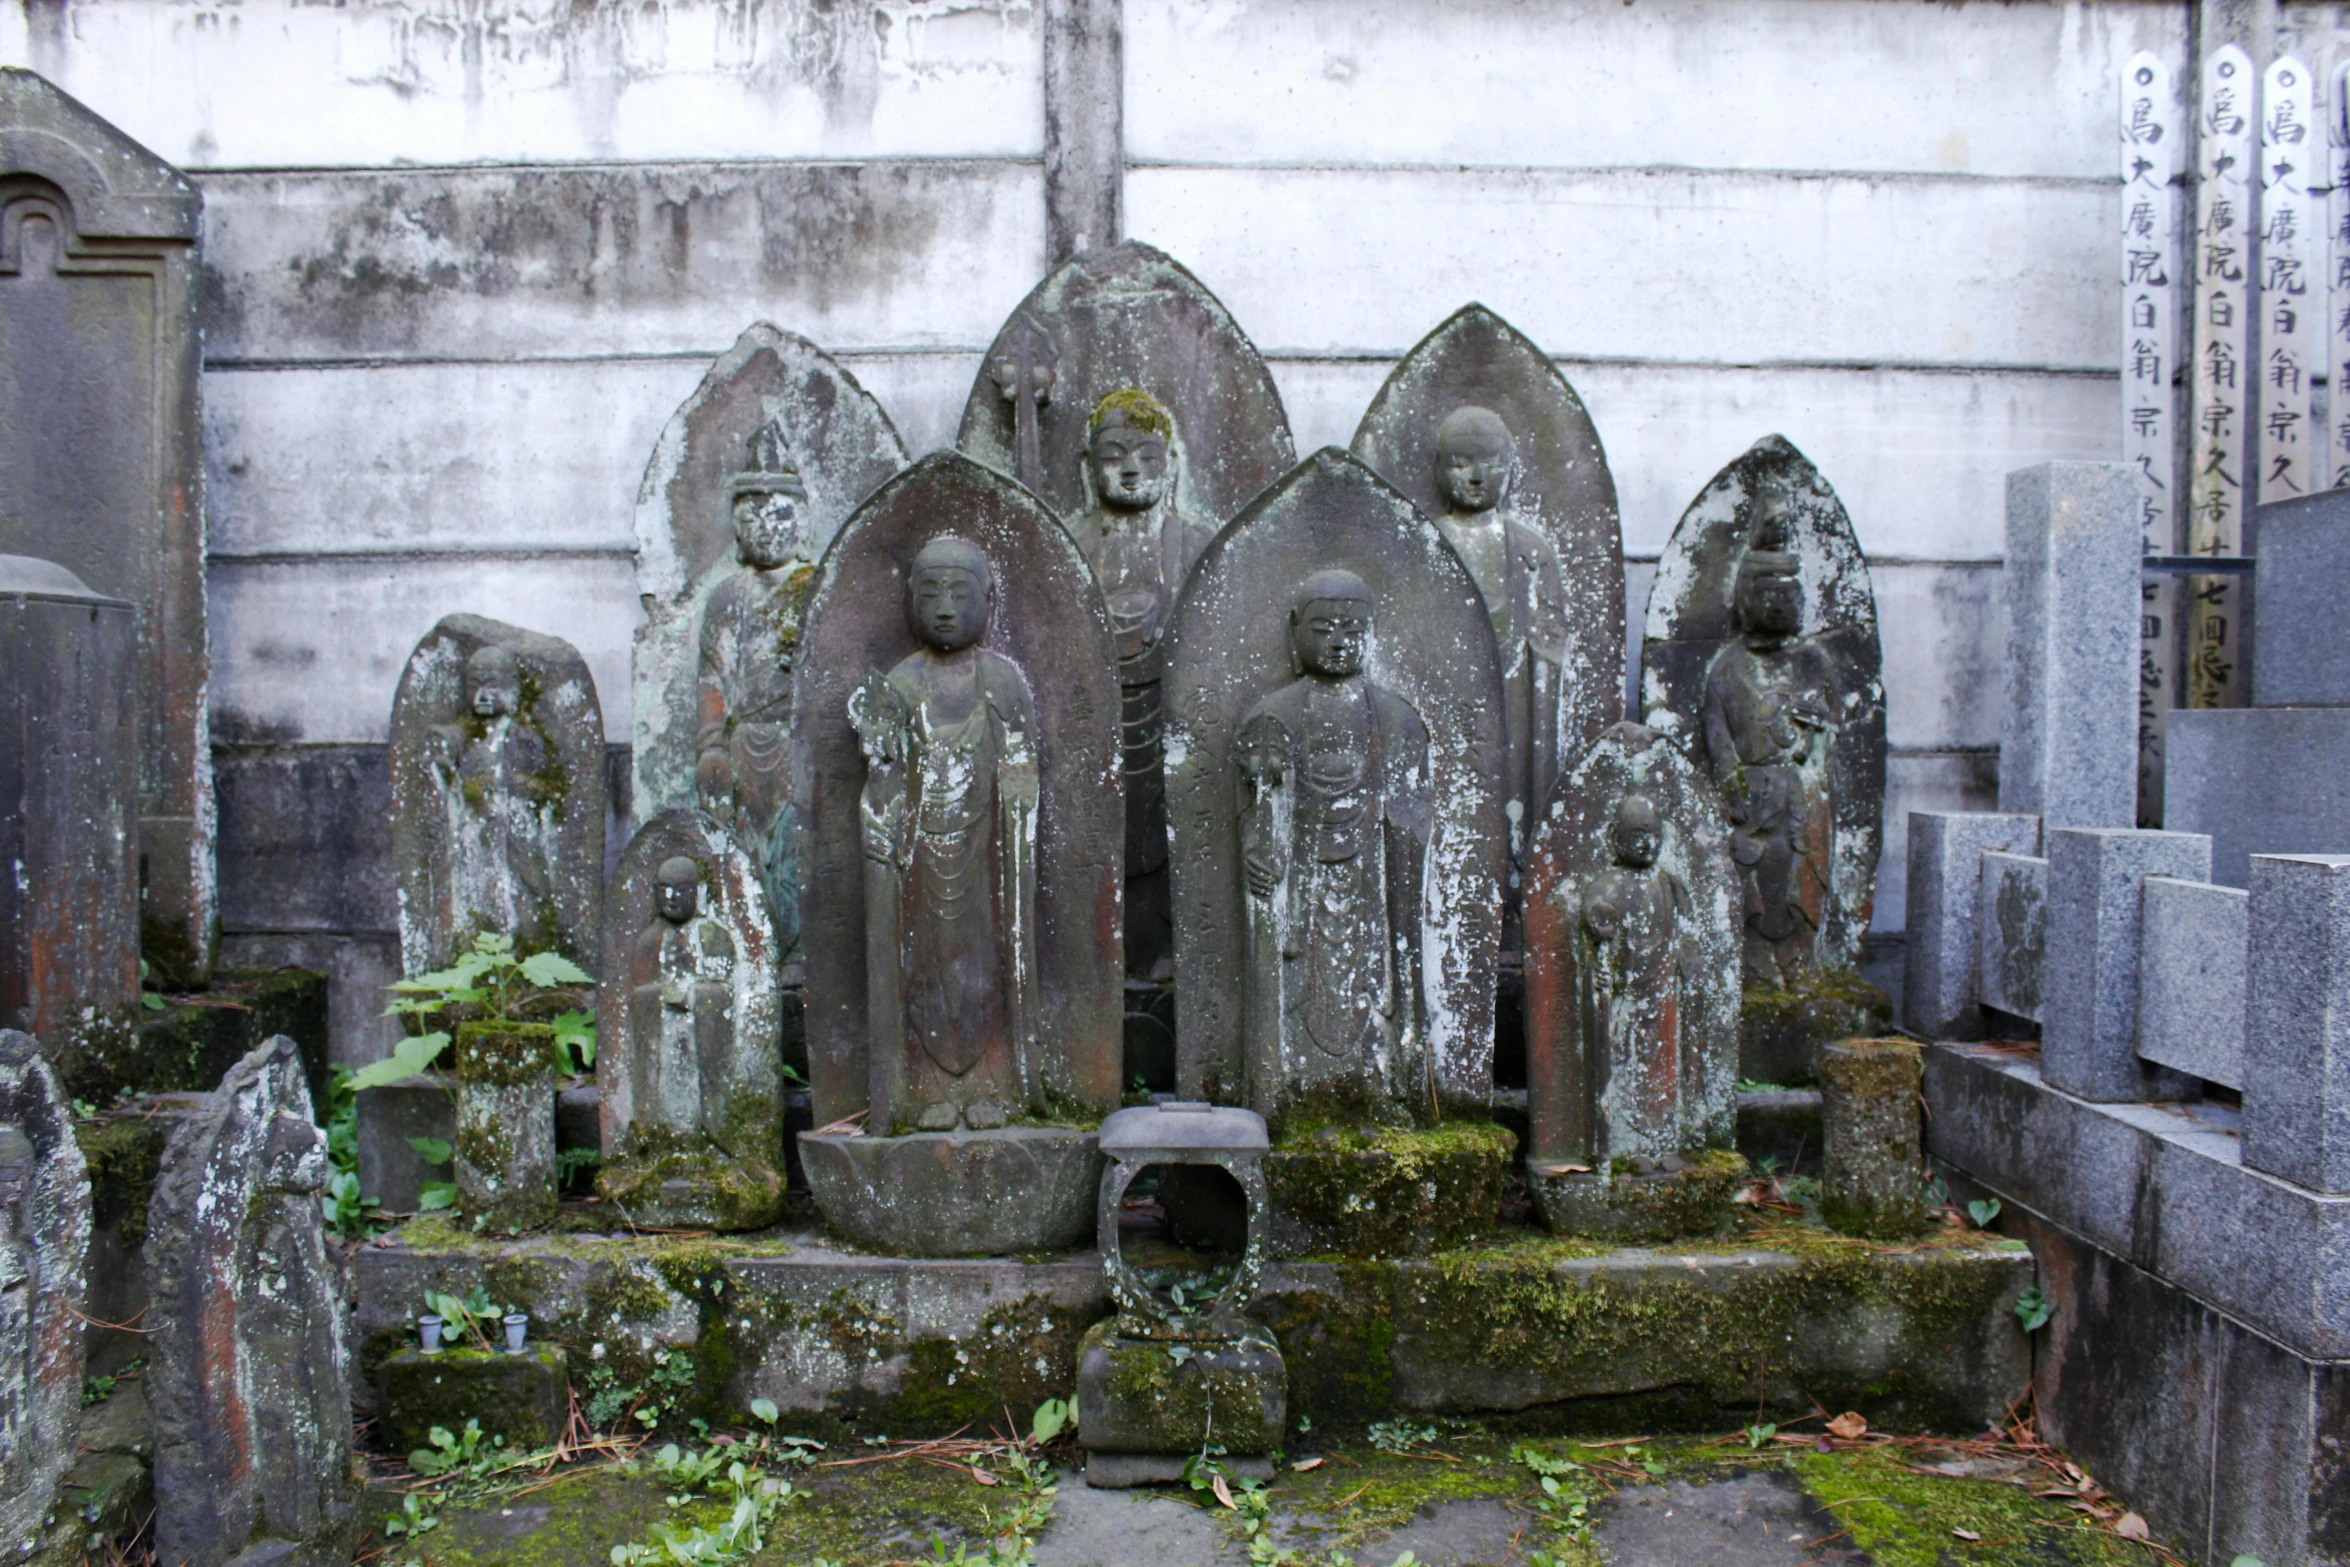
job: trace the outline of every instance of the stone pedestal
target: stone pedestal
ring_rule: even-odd
[[[411,1139],[436,1140],[454,1145],[456,1134],[456,1086],[449,1074],[434,1072],[358,1092],[356,1097],[358,1166],[362,1192],[391,1213],[418,1212],[424,1182],[453,1180],[450,1162],[433,1162],[411,1145]]]
[[[2331,853],[2350,847],[2350,705],[2179,710],[2167,715],[2163,804],[2165,828],[2211,838],[2209,879],[2228,886],[2248,887],[2250,855]]]
[[[1078,1397],[1088,1485],[1113,1488],[1181,1479],[1185,1461],[1210,1443],[1242,1458],[1259,1457],[1281,1447],[1286,1417],[1286,1372],[1280,1349],[1269,1332],[1253,1325],[1239,1337],[1192,1345],[1121,1336],[1114,1318],[1094,1325],[1080,1346]]]
[[[1908,816],[1904,1020],[1910,1030],[1932,1039],[1972,1039],[1981,1037],[1978,906],[1986,851],[2035,855],[2041,842],[2038,819],[2012,813],[1911,811]]]
[[[1338,1128],[1292,1133],[1266,1157],[1268,1249],[1274,1257],[1297,1257],[1329,1252],[1358,1258],[1424,1255],[1457,1247],[1493,1229],[1499,1222],[1500,1197],[1516,1147],[1516,1135],[1494,1123],[1461,1121],[1426,1129]]]
[[[1733,1151],[1715,1150],[1682,1159],[1613,1161],[1626,1167],[1587,1171],[1528,1168],[1527,1181],[1544,1225],[1555,1233],[1589,1236],[1630,1244],[1713,1234],[1723,1229],[1731,1218],[1731,1200],[1749,1168],[1744,1158]]]
[[[1743,1080],[1786,1085],[1808,1084],[1817,1078],[1820,1048],[1837,1040],[1881,1033],[1892,1023],[1890,999],[1851,970],[1825,967],[1803,973],[1796,984],[1786,987],[1749,986],[1743,994],[1740,1024],[1739,1075]]]
[[[1820,1201],[1829,1226],[1848,1233],[1889,1239],[1916,1233],[1929,1219],[1919,1127],[1920,1045],[1898,1039],[1855,1039],[1828,1046],[1822,1053],[1820,1068],[1825,1145]]]
[[[457,1111],[454,1155],[459,1206],[484,1229],[514,1233],[551,1223],[558,1209],[555,1115],[554,1029],[546,1025],[471,1023],[460,1025],[456,1041]]]
[[[2043,1068],[2051,1086],[2096,1102],[2186,1098],[2190,1087],[2183,1076],[2145,1063],[2137,1054],[2143,883],[2149,875],[2204,881],[2212,864],[2210,839],[2176,831],[2051,828],[2044,838],[2048,863],[2042,1012]]]
[[[2243,1036],[2243,1159],[2247,1165],[2322,1194],[2350,1194],[2350,855],[2256,856],[2252,862]]]
[[[522,1452],[553,1446],[568,1424],[568,1357],[561,1347],[531,1344],[520,1354],[457,1347],[429,1354],[412,1349],[390,1357],[376,1372],[378,1391],[377,1426],[380,1443],[399,1454],[427,1446],[433,1426],[458,1433],[468,1419],[476,1420],[485,1436],[502,1436],[509,1451]]]
[[[1015,1127],[985,1132],[918,1133],[895,1137],[804,1134],[798,1144],[811,1191],[824,1218],[855,1244],[892,1256],[995,1256],[1066,1249],[1080,1244],[1094,1227],[1099,1151],[1096,1133],[1055,1127]]]

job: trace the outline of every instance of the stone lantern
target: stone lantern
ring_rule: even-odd
[[[1080,1439],[1087,1453],[1086,1480],[1095,1487],[1121,1487],[1180,1479],[1187,1458],[1211,1451],[1234,1473],[1269,1475],[1269,1454],[1281,1444],[1286,1414],[1285,1366],[1272,1333],[1245,1315],[1262,1270],[1267,1192],[1262,1163],[1270,1145],[1263,1118],[1253,1111],[1190,1101],[1119,1110],[1102,1123],[1099,1146],[1106,1160],[1097,1212],[1099,1251],[1116,1314],[1091,1328],[1081,1348],[1079,1375]],[[1161,1255],[1129,1255],[1121,1224],[1129,1189],[1146,1170],[1154,1172],[1160,1201],[1205,1253],[1168,1246]]]

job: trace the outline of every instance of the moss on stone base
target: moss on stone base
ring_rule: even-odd
[[[691,1148],[636,1137],[625,1151],[598,1171],[595,1188],[603,1200],[620,1208],[637,1225],[657,1228],[698,1229],[737,1232],[768,1227],[782,1220],[785,1204],[784,1178],[767,1160],[734,1158],[707,1144]]]
[[[214,1088],[227,1070],[263,1041],[280,1034],[293,1038],[300,1049],[314,1103],[323,1104],[327,1063],[327,976],[316,971],[290,967],[271,970],[219,971],[205,991],[159,998],[164,1006],[90,1018],[64,1039],[49,1043],[54,1064],[70,1096],[103,1107],[135,1093],[203,1092]]]
[[[1356,1257],[1422,1255],[1462,1245],[1498,1226],[1500,1198],[1516,1148],[1516,1135],[1489,1121],[1455,1121],[1428,1128],[1293,1126],[1264,1161],[1269,1195],[1268,1229],[1273,1256],[1331,1253]]]
[[[1269,1335],[1256,1328],[1236,1340],[1183,1344],[1125,1338],[1116,1332],[1114,1319],[1097,1323],[1086,1334],[1080,1351],[1078,1381],[1083,1445],[1091,1452],[1178,1454],[1195,1452],[1211,1441],[1235,1456],[1257,1456],[1280,1447],[1285,1422],[1286,1390],[1282,1354]]]
[[[378,1435],[389,1450],[402,1453],[427,1446],[431,1428],[460,1431],[468,1419],[477,1421],[484,1435],[503,1438],[509,1450],[528,1451],[553,1445],[563,1433],[569,1411],[567,1357],[559,1347],[533,1344],[522,1356],[469,1348],[446,1349],[430,1356],[412,1350],[389,1358],[376,1372],[381,1397],[377,1412]]]
[[[1803,973],[1793,987],[1750,986],[1743,992],[1740,1031],[1740,1076],[1746,1080],[1787,1085],[1816,1082],[1819,1049],[1824,1044],[1855,1037],[1884,1034],[1893,1024],[1890,998],[1848,968],[1826,967]]]
[[[1709,1150],[1693,1155],[1677,1169],[1636,1172],[1627,1168],[1553,1174],[1529,1169],[1528,1184],[1545,1224],[1555,1232],[1609,1239],[1623,1244],[1717,1234],[1731,1222],[1733,1194],[1749,1170],[1745,1158],[1732,1150]]]

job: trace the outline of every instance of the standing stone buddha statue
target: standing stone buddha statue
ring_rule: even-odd
[[[732,481],[733,520],[740,568],[713,589],[705,608],[699,635],[699,730],[696,781],[703,808],[726,824],[758,868],[787,976],[797,960],[799,916],[796,820],[790,793],[789,766],[793,668],[803,613],[816,571],[799,523],[807,493],[790,459],[780,421],[770,419],[751,438],[748,464]]]
[[[1413,707],[1364,673],[1374,602],[1364,580],[1349,571],[1325,570],[1310,574],[1296,591],[1289,632],[1300,677],[1257,701],[1240,724],[1235,758],[1243,775],[1240,850],[1248,922],[1246,1039],[1249,1104],[1271,1119],[1302,1100],[1321,1099],[1386,1120],[1427,1113],[1427,1087],[1414,1067],[1421,1038],[1418,956],[1422,865],[1430,829],[1427,730]]]
[[[1694,960],[1687,932],[1692,916],[1691,893],[1680,878],[1658,864],[1664,826],[1656,803],[1643,793],[1628,793],[1618,801],[1608,832],[1609,863],[1592,871],[1582,888],[1576,970],[1583,1045],[1591,1060],[1597,1156],[1657,1157],[1682,1153],[1684,975]]]
[[[428,757],[446,816],[447,863],[438,891],[444,906],[432,920],[457,952],[481,931],[511,934],[519,950],[534,951],[553,944],[558,936],[550,902],[553,883],[551,818],[563,804],[550,778],[550,746],[536,725],[520,720],[523,672],[513,649],[491,642],[471,653],[465,667],[464,720],[432,727]]]
[[[705,1105],[705,1078],[717,1078],[710,1086],[724,1089],[723,1074],[735,1051],[732,979],[737,947],[725,925],[699,911],[703,868],[683,855],[666,859],[657,870],[654,915],[637,939],[630,966],[628,1065],[635,1079],[631,1085],[636,1121],[673,1135],[722,1134],[725,1128],[708,1124],[721,1105]]]
[[[1743,946],[1747,985],[1786,986],[1819,961],[1818,944],[1834,882],[1835,821],[1830,764],[1840,706],[1836,663],[1829,650],[1804,634],[1804,591],[1789,536],[1791,499],[1784,483],[1773,483],[1756,496],[1761,515],[1737,572],[1734,605],[1737,638],[1721,647],[1707,670],[1701,714],[1706,763],[1724,798],[1731,827],[1731,848],[1743,889]]]
[[[1039,795],[1035,703],[1027,676],[1010,657],[978,645],[987,634],[997,597],[993,568],[979,547],[946,535],[923,546],[907,576],[907,620],[919,646],[887,672],[871,674],[850,698],[849,712],[869,769],[860,804],[865,865],[871,1133],[995,1129],[1036,1103],[1036,838]]]

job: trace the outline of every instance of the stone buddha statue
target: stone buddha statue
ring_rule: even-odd
[[[1737,571],[1734,610],[1737,638],[1723,645],[1707,669],[1702,710],[1705,761],[1728,807],[1732,855],[1743,887],[1743,967],[1747,985],[1785,986],[1818,962],[1817,942],[1832,890],[1835,827],[1830,764],[1840,706],[1836,664],[1828,649],[1804,635],[1804,593],[1791,543],[1792,499],[1784,483],[1771,483],[1757,492],[1755,530]]]
[[[1426,1085],[1396,1068],[1420,1033],[1419,919],[1422,866],[1430,829],[1427,731],[1413,706],[1364,674],[1374,604],[1368,586],[1352,572],[1325,569],[1309,575],[1296,591],[1289,627],[1299,678],[1255,702],[1239,727],[1235,758],[1241,770],[1240,853],[1246,910],[1248,1104],[1273,1120],[1287,1104],[1322,1097],[1375,1115],[1417,1117],[1428,1112]]]
[[[980,644],[988,630],[997,597],[992,566],[977,545],[945,535],[923,546],[907,575],[907,618],[918,647],[885,674],[871,674],[850,698],[849,713],[868,763],[860,813],[865,860],[871,1133],[995,1129],[1036,1102],[1039,1089],[1035,1043],[1037,728],[1031,685],[1017,662]]]
[[[1105,396],[1090,418],[1086,462],[1086,506],[1069,528],[1092,567],[1110,611],[1119,666],[1126,822],[1126,955],[1129,972],[1163,978],[1172,973],[1172,929],[1167,868],[1169,850],[1164,778],[1162,688],[1165,665],[1162,637],[1188,572],[1214,535],[1212,525],[1183,511],[1177,472],[1179,455],[1172,416],[1156,399],[1130,388]]]
[[[1510,505],[1516,466],[1516,443],[1500,416],[1480,406],[1461,406],[1445,418],[1439,428],[1434,465],[1442,508],[1434,521],[1475,580],[1492,620],[1504,682],[1507,749],[1502,783],[1505,812],[1510,824],[1512,909],[1540,811],[1559,770],[1558,735],[1561,670],[1567,656],[1568,632],[1562,569],[1554,544],[1541,528],[1514,515]],[[1516,946],[1514,918],[1504,945]]]
[[[524,704],[520,661],[513,649],[490,642],[469,655],[464,673],[464,720],[432,727],[429,764],[442,796],[449,858],[440,884],[442,924],[457,951],[476,933],[491,931],[512,935],[520,951],[547,947],[558,935],[549,914],[552,885],[552,816],[560,807],[561,784],[550,778],[551,751],[545,735],[521,717]]]
[[[697,789],[704,809],[726,824],[758,868],[788,980],[797,962],[799,913],[795,810],[790,795],[789,770],[793,667],[803,614],[816,567],[800,528],[806,491],[790,459],[781,424],[772,419],[752,436],[747,465],[732,481],[732,504],[739,568],[713,589],[704,609],[699,638]]]
[[[726,925],[700,912],[703,867],[682,854],[663,861],[656,874],[654,915],[637,939],[630,962],[628,1067],[636,1080],[632,1083],[633,1126],[649,1125],[670,1134],[716,1133],[705,1112],[705,1079],[731,1059],[734,1043],[732,971],[738,952]]]
[[[1680,878],[1657,864],[1662,842],[1663,820],[1653,799],[1630,792],[1618,801],[1608,835],[1609,863],[1590,873],[1581,892],[1577,972],[1583,1036],[1598,1090],[1591,1123],[1600,1134],[1596,1157],[1656,1157],[1679,1153],[1684,975],[1691,960],[1685,929],[1691,917],[1691,894]]]

